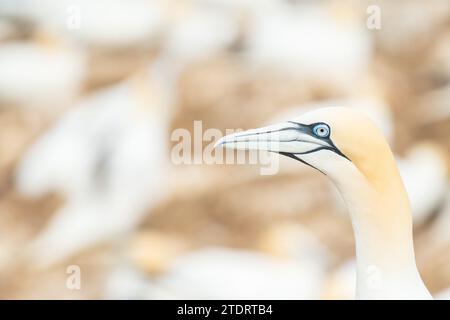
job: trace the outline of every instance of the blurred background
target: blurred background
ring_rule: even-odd
[[[250,129],[327,105],[343,105],[363,110],[379,125],[394,150],[413,208],[417,262],[424,281],[432,293],[442,298],[450,298],[450,8],[447,0],[409,1],[204,0],[0,0],[0,299],[103,299],[224,298],[351,299],[354,295],[355,275],[353,234],[344,204],[332,185],[321,174],[291,159],[280,159],[280,172],[273,176],[261,175],[259,165],[219,165],[200,163],[174,163],[174,129],[185,129],[192,133],[192,147],[198,136],[194,136],[194,121],[202,121],[202,129]],[[191,148],[191,159],[202,153],[202,148]]]

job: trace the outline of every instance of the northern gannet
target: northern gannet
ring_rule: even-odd
[[[215,145],[242,150],[261,150],[278,153],[300,161],[322,172],[335,184],[347,205],[352,222],[356,244],[357,274],[356,297],[360,299],[430,299],[431,296],[421,278],[416,265],[413,242],[411,208],[392,151],[379,129],[364,114],[350,108],[340,107],[331,107],[312,111],[290,121],[282,122],[274,125],[233,134],[221,138]]]
[[[445,202],[448,188],[447,173],[447,157],[445,151],[441,148],[439,144],[428,141],[424,141],[415,144],[408,150],[405,156],[401,158],[397,157],[397,161],[402,179],[409,197],[412,210],[413,220],[415,225],[419,225],[423,223],[439,209]]]
[[[142,290],[141,285],[132,286],[139,291],[130,290],[127,297],[122,290],[113,291],[120,286],[115,284],[116,279],[110,278],[107,288],[106,296],[125,298],[134,297],[157,299],[170,297],[175,299],[318,299],[328,266],[332,256],[314,234],[300,224],[276,223],[263,232],[257,242],[258,250],[240,249],[218,246],[208,246],[188,251],[184,242],[158,232],[149,232],[140,236],[131,251],[137,269],[133,273],[129,267],[119,269],[121,275],[130,279],[141,279],[139,269],[154,276],[147,278],[148,290]]]
[[[9,106],[18,106],[22,108],[29,108],[37,114],[46,113],[51,115],[73,103],[80,93],[86,70],[86,58],[84,52],[63,41],[59,37],[46,33],[40,33],[30,42],[16,41],[0,45],[0,91],[0,103]]]
[[[19,192],[31,198],[38,197],[51,192],[57,192],[66,198],[66,204],[56,212],[46,226],[30,244],[30,252],[35,261],[35,265],[46,266],[67,258],[79,251],[95,244],[110,240],[113,235],[126,235],[139,221],[149,208],[163,197],[167,189],[164,178],[170,171],[167,161],[167,135],[172,109],[171,94],[167,88],[158,66],[153,65],[148,69],[118,84],[99,91],[76,104],[51,128],[37,139],[26,151],[17,167],[14,182]]]
[[[36,24],[63,36],[76,41],[83,45],[107,48],[111,50],[136,47],[153,42],[162,30],[165,23],[166,14],[164,8],[164,1],[154,0],[136,0],[132,1],[112,0],[63,0],[59,1],[47,0],[30,0],[15,9],[20,13]]]
[[[219,52],[223,51],[228,47],[232,45],[238,35],[238,28],[237,17],[229,10],[222,6],[218,6],[200,1],[175,1],[169,4],[170,10],[170,22],[162,45],[164,54],[168,55],[172,61],[181,64],[182,67],[188,64],[197,62]]]
[[[357,13],[357,8],[345,5],[338,8],[334,5],[322,6],[303,2],[292,4],[285,2],[272,1],[259,7],[253,12],[248,22],[247,37],[245,55],[249,63],[257,68],[274,69],[291,76],[299,77],[309,83],[319,84],[324,87],[346,91],[352,91],[343,79],[352,78],[359,82],[363,74],[367,71],[373,48],[371,36],[363,26],[362,17]]]

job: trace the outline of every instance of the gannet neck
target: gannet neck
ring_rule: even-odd
[[[334,170],[330,179],[335,183],[348,207],[355,236],[357,263],[357,281],[356,298],[361,299],[422,299],[431,297],[421,278],[416,265],[413,245],[412,220],[409,201],[392,154],[388,148],[381,154],[377,155],[377,163],[368,174],[355,166],[342,165],[342,170]],[[339,159],[335,164],[339,165],[340,161],[345,161]]]
[[[422,281],[416,266],[413,246],[412,223],[410,204],[391,150],[382,133],[367,116],[350,108],[340,107],[330,107],[312,111],[292,120],[261,128],[246,131],[224,137],[216,144],[230,148],[248,150],[263,150],[279,153],[307,164],[328,176],[338,188],[348,206],[355,234],[357,259],[357,297],[365,299],[419,299],[431,297]]]

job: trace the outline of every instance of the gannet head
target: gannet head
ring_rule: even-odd
[[[363,298],[386,297],[396,297],[400,296],[425,298],[430,296],[420,277],[416,267],[412,242],[412,222],[409,201],[391,150],[381,132],[367,116],[352,108],[334,107],[314,110],[299,117],[267,127],[241,132],[227,136],[218,141],[217,145],[236,149],[251,150],[264,150],[285,155],[310,165],[328,176],[337,187],[347,205],[354,230],[358,262],[357,273],[357,296]],[[382,274],[382,282],[380,287],[371,287],[373,271]]]
[[[353,108],[337,107],[329,107],[312,111],[293,119],[270,126],[250,130],[226,136],[219,140],[216,145],[241,150],[264,150],[281,154],[303,162],[329,176],[334,180],[340,180],[347,174],[362,174],[362,176],[375,183],[380,179],[380,174],[398,174],[393,155],[381,132],[367,116]]]

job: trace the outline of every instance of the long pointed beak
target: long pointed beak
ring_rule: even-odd
[[[230,148],[240,150],[263,150],[273,152],[298,154],[311,152],[321,148],[327,148],[331,147],[328,143],[311,135],[309,127],[295,122],[283,122],[281,123],[257,129],[249,130],[225,136],[216,142],[215,147],[222,146],[226,148]]]

